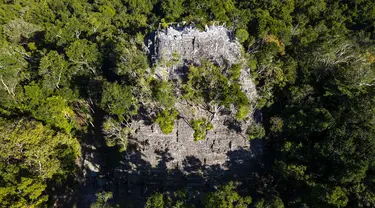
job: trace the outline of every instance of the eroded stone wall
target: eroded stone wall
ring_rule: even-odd
[[[157,124],[155,124],[148,126],[141,123],[134,123],[133,127],[137,132],[135,135],[136,139],[143,144],[140,150],[142,153],[144,160],[149,162],[151,165],[156,166],[161,159],[157,152],[157,151],[170,153],[173,160],[167,162],[167,167],[170,168],[181,166],[184,159],[189,156],[193,156],[199,159],[203,165],[208,165],[208,166],[217,164],[222,165],[227,161],[227,152],[237,150],[241,148],[247,149],[250,145],[249,140],[245,137],[224,125],[222,120],[213,121],[214,129],[207,132],[207,136],[205,140],[195,141],[193,135],[194,131],[184,119],[178,119],[175,123],[174,131],[170,134],[163,134]]]
[[[231,31],[224,27],[220,26],[211,26],[202,31],[195,28],[189,27],[178,28],[170,27],[164,30],[160,30],[156,34],[155,44],[158,44],[155,48],[154,54],[157,59],[171,60],[173,53],[178,53],[184,62],[194,63],[198,64],[202,58],[214,61],[220,64],[225,60],[232,64],[238,61],[238,59],[241,55],[241,45],[235,40]]]

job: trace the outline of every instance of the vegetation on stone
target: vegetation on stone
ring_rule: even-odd
[[[195,119],[190,121],[190,123],[194,131],[194,140],[196,141],[203,140],[206,138],[207,132],[208,131],[213,129],[213,125],[205,118],[201,118],[199,119]]]
[[[169,110],[167,109],[157,113],[157,117],[155,121],[159,124],[161,131],[165,134],[169,134],[173,132],[174,126],[175,121],[178,115],[178,113],[175,109],[171,109]]]

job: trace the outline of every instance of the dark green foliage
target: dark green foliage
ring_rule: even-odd
[[[204,66],[198,67],[191,66],[189,69],[188,80],[184,87],[185,91],[185,95],[184,95],[186,99],[195,103],[201,103],[205,102],[207,103],[212,102],[220,104],[228,104],[228,93],[229,87],[228,80],[222,73],[220,69],[209,62],[205,62]]]
[[[97,48],[96,44],[89,42],[91,41],[83,40],[75,40],[66,51],[66,54],[70,62],[72,63],[75,70],[74,71],[78,74],[83,74],[87,75],[91,73],[95,75],[97,74],[97,69],[100,65],[101,60],[100,59],[100,54]],[[79,24],[78,22],[74,24]]]
[[[263,198],[256,202],[254,205],[255,208],[283,208],[285,207],[284,204],[280,198],[275,196],[272,196],[272,197],[265,199],[263,199]]]
[[[91,208],[106,208],[119,207],[117,206],[111,205],[108,201],[113,198],[113,196],[112,192],[101,192],[96,194],[96,199],[95,203],[91,204],[90,207]]]
[[[208,208],[230,208],[234,207],[239,208],[245,208],[252,203],[252,198],[248,196],[247,197],[243,197],[238,194],[234,189],[235,189],[235,185],[231,182],[226,185],[224,185],[220,187],[214,192],[209,193],[207,194],[202,202],[203,207]]]
[[[166,19],[167,20],[172,22],[178,20],[183,13],[185,13],[185,8],[184,6],[185,0],[167,0],[162,2],[161,7]]]
[[[270,132],[275,133],[277,133],[282,132],[283,128],[283,120],[279,117],[271,117],[270,122]]]
[[[214,191],[208,192],[200,198],[200,204],[196,207],[213,208],[245,208],[249,206],[252,202],[252,198],[249,196],[244,197],[239,194],[236,190],[236,185],[232,182],[228,183],[219,187]],[[195,206],[189,203],[189,199],[194,197],[185,191],[182,191],[180,190],[172,194],[168,193],[169,192],[163,193],[157,192],[148,197],[145,207],[165,207],[188,208],[194,208]]]
[[[189,197],[189,193],[185,190],[179,190],[173,193],[162,193],[158,192],[154,193],[150,196],[149,196],[145,205],[146,208],[162,208],[166,207],[183,208],[195,208],[195,206],[188,202]]]
[[[173,108],[173,107],[175,103],[175,97],[173,91],[173,85],[170,83],[166,81],[155,80],[151,83],[153,87],[153,93],[152,95],[155,100],[160,103],[163,107],[168,108]]]
[[[110,55],[115,57],[111,57],[115,63],[114,63],[116,67],[113,70],[119,75],[127,75],[132,82],[138,82],[144,75],[146,70],[149,66],[147,58],[143,52],[139,50],[138,46],[143,43],[143,39],[139,40],[135,39],[130,42],[118,41],[114,43],[114,49],[111,48]]]
[[[69,82],[71,78],[73,71],[73,69],[69,70],[68,66],[68,62],[65,60],[64,56],[60,55],[57,51],[50,51],[49,53],[40,60],[40,64],[38,73],[42,78],[43,76],[42,83],[44,89],[45,87],[46,91],[50,91],[56,88],[60,88],[60,87],[69,85]]]
[[[163,194],[159,193],[154,193],[156,194],[151,195],[147,200],[145,207],[148,208],[164,208],[165,206],[164,198]]]
[[[309,15],[310,27],[315,27],[314,31],[307,28],[301,29],[301,33],[295,37],[300,43],[288,49],[290,56],[283,60],[282,67],[285,83],[276,87],[278,92],[274,96],[275,104],[268,109],[269,127],[266,132],[272,147],[268,149],[270,154],[276,154],[273,162],[272,175],[279,178],[277,191],[282,194],[284,203],[293,206],[310,206],[317,207],[330,206],[334,207],[359,206],[373,203],[361,196],[373,191],[373,184],[366,184],[367,179],[372,177],[372,163],[375,153],[373,149],[374,144],[373,137],[374,129],[368,125],[373,122],[373,84],[372,80],[374,67],[368,47],[373,44],[373,40],[359,41],[357,31],[346,31],[336,18],[347,20],[348,16],[343,16],[342,10],[346,10],[347,5],[339,3],[331,4],[321,1],[317,1],[308,6],[310,10],[305,10],[307,5],[300,5],[306,13],[298,16],[299,21]],[[325,7],[329,7],[329,17],[320,22],[315,19],[321,15],[318,7],[326,11]],[[325,36],[328,29],[331,34],[336,34],[336,38],[323,37],[319,39],[313,33]],[[295,196],[286,193],[302,193]]]
[[[266,133],[262,125],[260,124],[253,124],[249,126],[246,132],[248,136],[249,140],[258,138],[259,139],[263,138],[266,134]]]
[[[101,101],[101,105],[104,110],[105,108],[107,112],[113,115],[117,115],[120,120],[127,118],[136,114],[138,109],[137,101],[135,97],[133,96],[131,87],[118,84],[119,83],[111,83],[105,82],[103,88],[103,92]]]

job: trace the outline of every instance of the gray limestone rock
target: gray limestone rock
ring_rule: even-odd
[[[225,125],[218,123],[214,123],[214,130],[209,131],[205,140],[195,141],[193,136],[194,130],[182,119],[178,119],[175,123],[175,130],[170,134],[166,135],[162,133],[158,125],[156,124],[149,126],[144,125],[142,122],[133,122],[133,128],[138,129],[139,133],[134,135],[136,139],[142,143],[147,144],[141,149],[142,155],[144,160],[149,162],[152,166],[156,166],[160,161],[161,158],[155,153],[158,151],[170,153],[172,160],[166,164],[168,168],[173,168],[181,165],[184,159],[189,156],[193,156],[200,160],[202,164],[208,166],[217,164],[222,165],[227,161],[227,152],[237,150],[241,148],[248,148],[250,144],[248,139],[232,130],[228,129]]]
[[[232,64],[237,62],[239,57],[241,56],[241,45],[234,39],[233,32],[222,26],[212,26],[208,27],[207,26],[205,31],[201,31],[195,28],[190,27],[176,28],[170,27],[165,30],[157,31],[155,38],[157,46],[154,52],[155,58],[159,60],[161,59],[170,60],[174,53],[178,53],[181,59],[185,62],[199,64],[202,58],[208,59],[222,64],[225,60]]]
[[[235,40],[233,32],[222,26],[209,26],[204,31],[191,27],[185,27],[181,28],[169,27],[166,29],[155,32],[154,39],[150,45],[151,60],[157,65],[156,70],[156,75],[163,78],[175,78],[176,76],[183,75],[184,71],[179,70],[185,65],[200,65],[202,60],[208,60],[222,66],[226,64],[233,64],[238,63],[241,56],[242,48],[241,44]]]
[[[175,123],[175,127],[172,133],[167,135],[163,134],[157,124],[149,125],[145,125],[143,121],[136,121],[132,123],[132,127],[135,133],[132,137],[143,145],[139,148],[143,159],[154,166],[158,165],[162,159],[158,152],[166,152],[170,155],[170,159],[165,163],[168,168],[182,167],[182,164],[186,158],[192,156],[201,161],[202,165],[219,165],[223,167],[228,160],[228,152],[243,149],[249,149],[250,143],[246,137],[245,132],[247,128],[253,121],[251,117],[247,120],[240,122],[235,122],[233,116],[235,113],[233,109],[226,109],[233,112],[226,113],[219,111],[215,114],[204,109],[198,106],[191,106],[182,99],[178,98],[175,107],[181,116]],[[242,63],[243,61],[241,44],[234,39],[233,32],[222,26],[211,26],[202,31],[192,27],[181,27],[183,28],[170,27],[164,30],[160,30],[155,32],[153,37],[149,41],[149,48],[150,56],[155,68],[155,77],[166,80],[173,81],[177,80],[182,76],[186,76],[188,66],[193,65],[200,65],[202,60],[208,60],[221,67],[224,74],[226,68],[234,64]],[[190,119],[203,117],[208,118],[214,126],[213,130],[208,131],[206,139],[195,142],[193,136],[194,132],[189,123]],[[257,95],[255,86],[251,79],[249,69],[244,65],[240,75],[240,81],[242,90],[246,93],[250,103],[254,104]],[[238,161],[242,161],[241,155],[238,155]],[[250,155],[243,155],[244,158]]]

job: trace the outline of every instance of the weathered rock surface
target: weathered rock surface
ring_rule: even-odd
[[[217,164],[222,165],[227,161],[227,152],[249,147],[249,143],[248,139],[237,133],[233,130],[230,130],[219,120],[213,122],[214,128],[213,130],[207,132],[207,139],[195,142],[193,136],[194,131],[184,119],[178,119],[175,123],[175,128],[173,132],[167,135],[162,133],[158,125],[156,124],[149,126],[144,125],[141,123],[133,123],[133,128],[137,129],[137,133],[135,136],[138,141],[145,144],[140,151],[141,151],[145,161],[148,161],[151,165],[155,166],[159,163],[161,159],[157,152],[168,152],[173,159],[166,164],[168,168],[171,168],[181,166],[184,159],[189,156],[193,156],[200,160],[202,164],[208,166]]]
[[[241,45],[235,40],[232,32],[226,28],[221,26],[211,26],[206,28],[204,32],[197,29],[190,27],[176,28],[170,27],[165,30],[158,31],[156,36],[157,40],[155,50],[156,48],[155,54],[159,60],[163,58],[167,60],[171,60],[173,52],[176,52],[180,55],[182,60],[192,63],[198,63],[203,58],[209,59],[221,63],[224,59],[233,64],[238,61],[238,59],[241,55]]]
[[[245,135],[246,128],[253,122],[250,115],[247,121],[236,122],[233,116],[233,112],[226,113],[221,112],[214,115],[201,107],[189,105],[180,98],[174,106],[183,118],[179,118],[175,123],[174,131],[170,134],[163,134],[157,124],[149,125],[145,125],[143,121],[133,122],[132,127],[135,131],[134,138],[142,145],[138,148],[144,160],[155,166],[163,159],[158,152],[167,152],[172,157],[165,162],[168,168],[182,167],[182,163],[187,157],[192,156],[200,160],[203,165],[219,165],[225,168],[224,165],[228,160],[227,152],[243,149],[249,149],[250,144]],[[149,44],[149,48],[151,59],[155,66],[155,76],[159,78],[171,81],[177,80],[186,75],[188,66],[201,64],[202,59],[208,60],[224,69],[234,64],[242,63],[242,45],[233,38],[233,32],[222,26],[209,26],[203,31],[190,27],[176,28],[170,27],[164,30],[157,31]],[[190,119],[203,117],[208,118],[215,128],[207,132],[207,139],[195,142],[193,136],[194,132],[189,123]],[[245,65],[241,72],[240,81],[242,89],[246,94],[252,104],[256,97],[256,91],[255,86],[251,79],[249,70]],[[243,155],[243,157],[249,157],[249,155]],[[238,155],[240,161],[242,156]],[[227,109],[228,112],[233,109]]]
[[[173,78],[174,76],[183,74],[180,69],[184,65],[200,65],[202,60],[208,60],[222,66],[225,64],[234,64],[238,62],[241,55],[242,48],[240,43],[236,41],[233,35],[233,32],[222,26],[212,26],[206,27],[205,31],[201,31],[195,28],[189,27],[178,28],[170,27],[164,30],[157,31],[155,34],[154,39],[150,45],[152,58],[153,62],[158,62],[159,65],[156,68],[156,74],[161,77],[168,75]],[[172,64],[174,66],[164,66]]]

